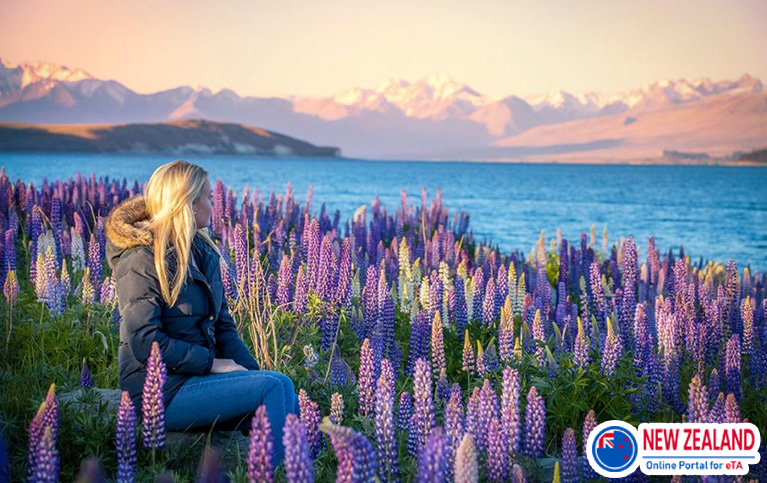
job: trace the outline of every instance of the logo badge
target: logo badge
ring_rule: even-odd
[[[591,465],[600,475],[610,478],[618,478],[627,476],[635,471],[639,463],[638,459],[639,447],[635,428],[629,424],[621,421],[613,420],[598,425],[589,435],[587,443],[587,457]]]

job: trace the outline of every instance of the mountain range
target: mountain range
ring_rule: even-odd
[[[45,62],[17,63],[0,60],[0,122],[60,124],[150,123],[197,119],[245,124],[299,138],[313,144],[339,146],[345,156],[378,159],[436,159],[616,162],[662,159],[664,151],[706,153],[715,157],[726,157],[737,151],[747,151],[767,146],[767,98],[762,81],[745,73],[737,79],[713,81],[705,76],[691,81],[662,79],[645,86],[621,92],[577,94],[559,91],[530,95],[487,96],[444,75],[434,75],[412,82],[397,78],[389,79],[372,88],[355,87],[329,97],[291,96],[287,98],[242,96],[227,88],[214,92],[207,88],[184,86],[147,94],[138,93],[115,80],[98,79],[83,70]]]

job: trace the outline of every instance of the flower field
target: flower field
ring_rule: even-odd
[[[142,184],[93,175],[34,184],[10,180],[3,169],[0,173],[0,265],[3,369],[0,414],[14,481],[86,481],[344,481],[544,481],[583,482],[598,479],[583,455],[585,439],[597,423],[615,418],[629,422],[750,422],[767,429],[767,277],[733,261],[697,261],[688,254],[655,246],[654,240],[636,240],[627,234],[611,240],[605,230],[599,243],[593,227],[574,240],[542,235],[529,252],[502,253],[491,241],[475,239],[467,212],[449,212],[438,189],[431,200],[424,189],[416,200],[401,191],[401,206],[383,207],[377,199],[347,219],[313,200],[311,187],[301,203],[288,183],[285,193],[267,195],[246,187],[240,194],[216,181],[211,232],[227,262],[221,267],[229,308],[261,368],[285,372],[295,381],[301,408],[300,418],[290,414],[284,429],[285,461],[278,469],[271,466],[272,433],[263,406],[254,411],[249,448],[235,467],[219,467],[214,457],[174,454],[166,448],[162,392],[167,370],[155,343],[150,357],[142,407],[135,408],[125,392],[117,411],[109,413],[94,395],[93,388],[118,388],[117,355],[120,321],[114,279],[106,263],[104,221],[114,205],[141,193]],[[82,387],[89,413],[63,404],[59,395]],[[761,461],[743,481],[767,478],[764,447]],[[637,471],[634,480],[648,479]]]

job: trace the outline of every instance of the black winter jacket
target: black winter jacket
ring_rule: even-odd
[[[153,340],[158,342],[167,371],[167,379],[164,387],[165,405],[169,404],[183,384],[192,376],[209,374],[214,358],[228,358],[249,369],[258,370],[258,364],[240,337],[224,296],[219,256],[197,233],[193,238],[192,249],[199,270],[190,263],[191,274],[173,306],[169,306],[163,299],[153,257],[152,233],[144,227],[149,217],[142,194],[121,203],[112,210],[105,223],[107,261],[117,280],[117,295],[120,314],[120,342],[118,353],[120,388],[129,392],[140,418],[142,393],[146,372],[146,366]],[[175,274],[176,257],[174,250],[168,250],[166,257],[170,277]]]

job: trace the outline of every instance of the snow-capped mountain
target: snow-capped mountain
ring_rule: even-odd
[[[345,155],[376,158],[395,157],[450,157],[454,152],[470,158],[477,148],[485,148],[538,128],[577,121],[588,122],[612,116],[637,119],[648,113],[697,106],[709,99],[737,96],[764,96],[762,81],[746,74],[735,80],[714,81],[704,77],[692,81],[663,79],[636,89],[610,93],[573,93],[558,91],[528,95],[488,96],[445,75],[431,75],[413,82],[392,77],[373,87],[353,87],[328,97],[293,96],[285,98],[241,96],[227,88],[215,93],[208,88],[184,86],[148,94],[139,94],[115,80],[98,80],[83,70],[43,62],[14,64],[0,59],[0,121],[39,123],[109,123],[154,122],[197,118],[248,124],[296,136],[316,144],[340,145]],[[668,143],[675,133],[669,132],[663,139]]]

